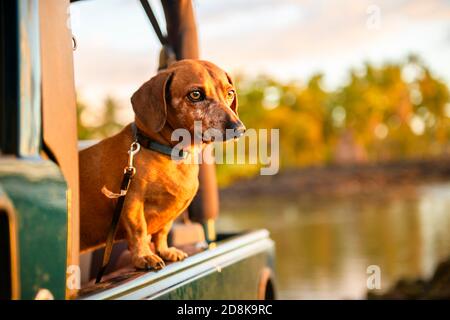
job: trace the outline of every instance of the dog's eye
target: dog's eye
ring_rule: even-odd
[[[231,102],[232,101],[234,100],[235,96],[235,92],[234,90],[230,90],[229,92],[228,90],[227,96],[227,100]]]
[[[194,90],[190,92],[189,91],[188,97],[192,102],[196,102],[200,101],[204,99],[203,93],[199,90]]]

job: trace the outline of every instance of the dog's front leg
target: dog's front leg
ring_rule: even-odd
[[[159,231],[153,235],[153,239],[155,246],[156,251],[160,257],[167,261],[180,261],[184,259],[188,256],[185,252],[174,247],[168,247],[167,238],[169,232],[172,226],[172,222],[169,222]]]
[[[144,214],[144,206],[142,200],[127,194],[123,209],[124,214],[123,219],[124,226],[126,230],[128,244],[131,254],[132,262],[135,267],[139,269],[147,269],[149,268],[160,269],[165,266],[164,261],[157,255],[150,250],[150,236],[147,235],[147,226]]]

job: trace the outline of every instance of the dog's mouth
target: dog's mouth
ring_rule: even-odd
[[[204,138],[203,136],[202,141],[203,143],[207,144],[215,142],[216,138],[215,140],[215,137]]]
[[[203,134],[201,139],[203,143],[208,144],[213,143],[217,141],[219,141],[219,142],[223,140],[221,137],[218,137],[214,135],[211,135]]]
[[[211,135],[206,133],[201,136],[201,139],[203,143],[207,144],[212,143],[217,141],[222,142],[232,140],[236,141],[245,134],[245,130],[231,130],[227,129],[226,133],[223,133],[218,136],[216,135]]]
[[[197,139],[202,141],[202,143],[208,144],[217,141],[221,140],[223,135],[219,130],[213,129],[211,130],[207,130],[206,132],[202,133],[196,133],[196,135]]]
[[[197,141],[201,141],[203,143],[208,144],[214,142],[216,139],[216,137],[212,135],[203,134],[199,133],[195,133],[195,137]]]

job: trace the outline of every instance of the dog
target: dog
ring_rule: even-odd
[[[211,62],[186,59],[174,63],[143,84],[130,98],[135,117],[134,124],[130,124],[117,134],[79,152],[80,168],[80,246],[81,252],[104,246],[117,200],[106,197],[101,191],[104,186],[110,190],[119,190],[124,170],[128,160],[128,151],[135,138],[133,126],[145,137],[165,146],[174,147],[177,142],[170,139],[174,129],[185,129],[193,136],[185,150],[191,151],[212,142],[214,137],[203,135],[200,140],[194,138],[194,122],[201,123],[203,132],[209,129],[217,129],[227,140],[226,131],[233,130],[235,139],[245,132],[245,127],[238,117],[237,109],[238,105],[236,90],[229,75]],[[125,198],[120,222],[115,240],[126,239],[130,250],[132,263],[138,269],[159,269],[165,266],[164,261],[180,261],[187,257],[186,253],[177,248],[168,246],[167,238],[173,222],[190,204],[198,189],[198,164],[187,162],[174,161],[170,156],[151,149],[142,148],[133,160],[136,171]],[[151,251],[150,240],[154,245],[155,252]]]

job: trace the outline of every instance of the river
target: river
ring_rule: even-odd
[[[277,287],[279,298],[286,299],[364,299],[367,291],[368,267],[374,265],[380,267],[381,285],[380,291],[387,290],[399,277],[427,277],[431,275],[438,262],[450,254],[450,183],[436,183],[405,189],[380,190],[369,196],[328,197],[324,196],[304,196],[285,198],[266,197],[221,202],[221,215],[218,222],[218,230],[231,231],[261,228],[267,228],[276,244],[276,265]]]

